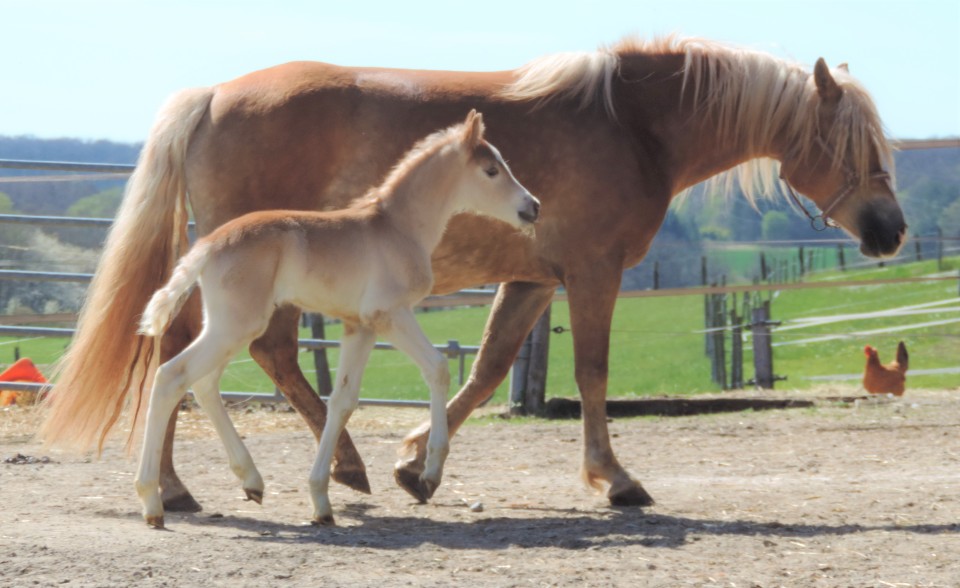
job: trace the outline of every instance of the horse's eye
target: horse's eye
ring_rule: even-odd
[[[499,173],[499,169],[495,166],[491,166],[491,167],[486,169],[485,172],[488,177],[492,178],[496,177]]]

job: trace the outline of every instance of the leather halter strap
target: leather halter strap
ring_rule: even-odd
[[[787,189],[789,195],[793,201],[808,218],[813,229],[818,232],[829,228],[841,228],[829,218],[829,214],[845,199],[856,190],[860,183],[860,176],[846,166],[846,180],[839,190],[832,195],[828,205],[816,215],[811,214],[807,208],[803,205],[795,191],[783,173],[781,165],[780,177]],[[889,181],[891,175],[887,172],[882,170],[870,174],[867,179]],[[832,151],[820,137],[816,139],[827,152]]]
[[[796,192],[781,172],[781,177],[792,200],[809,219],[814,230],[822,231],[828,228],[841,228],[829,218],[829,214],[846,198],[855,191],[860,182],[858,176],[848,173],[846,182],[831,198],[830,204],[816,215],[811,214],[809,210],[802,204]],[[870,173],[869,178],[888,181],[890,177],[889,173],[885,171]]]

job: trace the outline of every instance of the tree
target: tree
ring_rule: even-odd
[[[792,231],[793,221],[786,212],[773,210],[765,213],[762,219],[761,228],[762,240],[780,240],[792,238]]]

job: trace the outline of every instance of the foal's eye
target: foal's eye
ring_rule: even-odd
[[[486,169],[485,172],[488,177],[492,178],[496,177],[499,173],[499,169],[495,166]]]

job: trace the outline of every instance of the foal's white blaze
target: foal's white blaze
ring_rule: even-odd
[[[343,319],[345,327],[339,367],[326,421],[309,480],[315,522],[325,525],[334,522],[328,492],[331,465],[337,440],[357,405],[362,374],[378,334],[412,358],[430,389],[431,429],[421,483],[432,491],[439,485],[449,444],[445,405],[451,379],[446,359],[435,349],[417,325],[411,308],[432,289],[430,255],[440,240],[448,219],[463,209],[485,214],[519,227],[528,226],[539,217],[539,202],[517,181],[497,150],[483,140],[482,116],[472,111],[462,124],[429,136],[407,155],[369,199],[349,209],[333,213],[267,211],[255,213],[231,221],[204,238],[179,262],[167,284],[153,296],[142,318],[140,332],[159,337],[196,281],[202,284],[205,325],[195,342],[158,369],[150,399],[142,453],[136,484],[148,524],[163,528],[163,510],[158,487],[162,441],[168,417],[188,386],[193,384],[199,403],[210,416],[227,452],[229,463],[250,499],[261,502],[264,482],[220,401],[217,384],[229,358],[265,331],[274,308],[284,304],[294,304]]]

